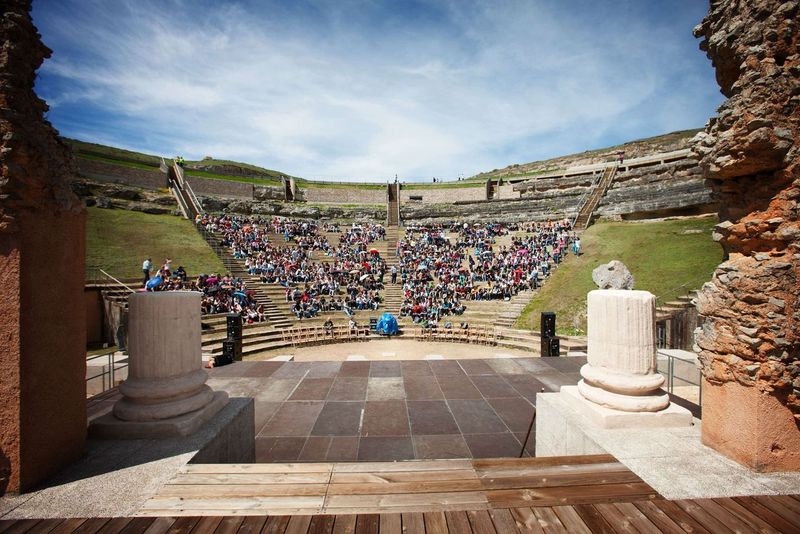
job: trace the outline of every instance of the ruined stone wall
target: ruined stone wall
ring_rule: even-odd
[[[189,183],[197,196],[216,196],[228,198],[235,198],[254,199],[254,185],[249,183],[204,178],[186,175],[185,178]]]
[[[319,203],[362,204],[386,204],[386,192],[385,188],[377,189],[370,189],[351,187],[299,187],[306,202]]]
[[[0,202],[0,357],[0,493],[25,491],[82,454],[86,436],[85,321],[83,282],[85,255],[85,208],[69,188],[77,173],[71,152],[44,117],[48,105],[34,94],[35,72],[51,52],[42,43],[29,15],[30,0],[5,0],[0,17]],[[52,279],[58,283],[41,283]]]
[[[720,222],[714,235],[728,257],[701,291],[697,308],[706,320],[697,337],[704,378],[703,441],[755,469],[800,469],[800,318],[800,226],[797,203],[800,198],[800,108],[800,40],[798,2],[774,0],[714,0],[708,15],[694,31],[714,66],[722,93],[728,98],[708,124],[694,149],[719,207]]]
[[[167,176],[157,169],[151,170],[120,166],[100,161],[81,158],[76,158],[78,174],[94,181],[108,182],[124,184],[147,189],[162,189],[167,187]]]
[[[400,194],[401,203],[409,202],[412,196],[422,196],[421,202],[430,204],[449,203],[464,201],[481,201],[486,199],[486,193],[484,183],[479,187],[438,188],[430,188],[414,189],[401,187]]]

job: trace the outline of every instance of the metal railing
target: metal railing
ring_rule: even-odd
[[[657,357],[658,371],[665,375],[666,381],[665,388],[667,392],[673,395],[684,399],[699,406],[701,405],[702,397],[702,376],[696,357],[682,357],[664,350],[657,350]],[[697,388],[697,394],[696,403],[694,398],[688,398],[683,391],[676,391],[676,386],[683,387]],[[665,363],[665,368],[661,366]]]
[[[134,293],[137,291],[133,289],[126,284],[121,281],[100,268],[96,270],[99,271],[101,274],[110,279],[116,283],[121,285],[126,288],[129,292]]]
[[[117,356],[117,350],[112,350],[107,353],[86,357],[87,367],[87,375],[86,379],[87,387],[87,397],[97,395],[116,387],[117,383],[117,375],[122,369],[126,369],[129,365],[127,361],[127,355],[123,356]],[[90,362],[103,358],[106,358],[106,363],[98,366],[100,370],[98,373],[90,376],[88,371],[90,367],[96,367],[90,364]],[[91,386],[93,385],[92,381],[95,381],[100,378],[100,389]],[[126,361],[122,362],[118,361],[124,358]]]

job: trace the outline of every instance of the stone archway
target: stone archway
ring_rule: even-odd
[[[712,61],[722,93],[728,98],[698,137],[694,148],[719,207],[720,221],[713,236],[725,250],[726,258],[700,293],[697,309],[706,321],[696,336],[704,378],[702,442],[754,469],[767,471],[800,469],[800,259],[800,223],[798,217],[800,194],[800,108],[800,40],[796,18],[799,14],[798,1],[764,0],[712,0],[708,16],[694,30],[695,36],[703,38],[700,46]]]

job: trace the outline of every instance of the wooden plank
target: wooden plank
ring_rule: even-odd
[[[531,466],[511,467],[501,466],[497,467],[476,469],[475,472],[479,478],[537,477],[554,476],[570,473],[583,473],[588,475],[599,473],[604,473],[631,472],[629,468],[619,462],[608,462],[606,463],[582,464],[573,465],[571,464],[564,464],[552,466]]]
[[[286,534],[307,534],[311,520],[311,515],[292,515],[290,518],[285,531],[283,532]]]
[[[658,498],[657,494],[648,484],[642,483],[615,484],[584,486],[553,487],[505,490],[489,490],[485,491],[488,502],[495,508],[505,508],[535,506],[549,506],[573,504],[602,503]]]
[[[437,471],[450,470],[454,469],[459,470],[472,469],[472,462],[469,460],[463,460],[455,459],[453,460],[443,460],[421,461],[415,460],[399,462],[372,462],[350,463],[339,463],[333,464],[333,473],[372,473],[406,471],[411,472]]]
[[[700,523],[707,529],[715,534],[729,531],[721,521],[713,516],[698,504],[696,502],[688,500],[674,500],[675,503]]]
[[[357,516],[356,527],[356,534],[378,534],[380,523],[380,514],[363,514]]]
[[[162,498],[179,497],[187,499],[213,497],[221,498],[246,497],[255,497],[259,496],[266,497],[307,496],[324,496],[328,488],[328,484],[286,484],[272,485],[268,484],[220,485],[213,486],[205,485],[187,485],[175,484],[162,487],[153,498]]]
[[[379,532],[382,534],[402,534],[402,518],[401,514],[395,513],[382,513],[380,516],[380,527]]]
[[[180,534],[185,533],[191,531],[194,527],[199,521],[199,517],[193,516],[188,517],[183,517],[176,519],[167,531],[168,534]]]
[[[464,511],[446,511],[445,516],[449,532],[455,534],[466,533],[471,532],[471,529],[468,517]]]
[[[786,507],[780,500],[776,499],[772,496],[759,496],[754,498],[764,506],[783,518],[791,524],[796,525],[800,524],[800,514],[795,514],[791,509]]]
[[[448,534],[448,530],[446,518],[444,512],[427,512],[423,514],[426,532],[426,534]]]
[[[723,508],[737,516],[748,525],[752,529],[765,534],[779,534],[781,531],[774,527],[754,513],[732,499],[728,498],[718,498],[713,500]],[[800,524],[796,527],[800,532]]]
[[[308,534],[331,534],[333,530],[335,520],[335,516],[329,515],[316,515],[312,517],[308,530]]]
[[[70,534],[76,530],[86,520],[83,518],[70,518],[60,523],[52,530],[51,529],[51,534]]]
[[[500,489],[513,489],[526,488],[599,485],[634,483],[642,483],[641,479],[634,473],[627,469],[623,471],[595,473],[589,474],[578,472],[538,476],[528,476],[481,479],[480,481],[485,489],[489,490]]]
[[[267,518],[266,516],[249,516],[243,518],[242,522],[239,529],[238,534],[257,534],[261,532],[266,522]]]
[[[636,507],[631,503],[616,503],[614,505],[633,526],[640,532],[651,532],[657,530],[657,527]]]
[[[607,454],[600,454],[596,455],[559,456],[547,457],[523,458],[502,458],[474,459],[470,461],[476,470],[499,467],[522,468],[533,466],[539,466],[544,467],[548,466],[602,463],[614,463],[619,461],[613,455]]]
[[[516,526],[519,532],[538,534],[543,534],[543,531],[535,514],[534,514],[532,509],[523,507],[510,509],[513,518],[514,518]]]
[[[336,515],[335,520],[333,534],[354,534],[356,525],[357,515]]]
[[[402,527],[404,534],[425,534],[424,516],[420,513],[407,512],[402,514]]]
[[[757,498],[751,497],[734,497],[733,500],[752,513],[757,516],[770,525],[782,532],[790,532],[797,527],[791,523],[781,516],[762,504]]]
[[[552,508],[567,531],[571,533],[584,534],[591,534],[591,532],[574,508],[570,506],[558,506]]]
[[[780,502],[785,506],[790,509],[796,514],[800,514],[800,501],[790,496],[786,495],[776,495],[771,497]]]
[[[122,531],[130,522],[132,518],[122,517],[117,517],[111,519],[104,524],[97,532],[99,534],[116,534]]]
[[[244,519],[243,517],[239,516],[227,516],[223,518],[218,527],[213,534],[235,534],[239,529]]]
[[[331,478],[329,473],[231,473],[217,473],[215,474],[191,474],[179,475],[169,481],[165,487],[172,485],[205,485],[216,486],[228,484],[240,485],[245,484],[327,484]]]
[[[3,534],[22,534],[32,529],[35,525],[41,521],[40,519],[19,519],[4,523],[4,527]]]
[[[453,469],[451,470],[410,471],[355,473],[344,472],[346,473],[334,472],[330,479],[330,484],[362,483],[381,484],[388,484],[408,482],[443,481],[474,480],[478,479],[476,472],[470,469]]]
[[[685,531],[689,533],[710,534],[708,530],[687,513],[680,507],[672,501],[662,500],[653,500],[653,504],[661,510]]]
[[[152,521],[143,532],[143,534],[165,534],[172,526],[175,522],[177,518],[171,517],[143,518],[138,517],[133,519],[136,521],[144,520],[148,519],[152,519]],[[134,523],[132,523],[129,527]]]
[[[711,515],[717,519],[733,532],[746,532],[755,530],[745,521],[712,499],[697,499],[693,502],[702,507]]]
[[[197,525],[196,525],[192,531],[192,534],[212,534],[218,527],[222,520],[221,516],[208,516],[201,518]]]
[[[254,463],[252,464],[187,464],[178,471],[179,475],[182,474],[258,474],[281,473],[311,473],[330,472],[335,464],[329,463]]]
[[[290,519],[290,515],[275,515],[267,518],[262,530],[261,531],[262,534],[284,534],[285,531]]]
[[[27,532],[30,534],[46,534],[50,532],[56,528],[59,524],[63,522],[63,518],[51,518],[49,519],[44,519],[36,524]]]
[[[468,510],[467,515],[473,534],[496,534],[497,532],[489,515],[486,510]]]
[[[611,503],[597,503],[593,505],[603,517],[607,523],[611,525],[616,532],[620,534],[639,534],[639,532],[625,516],[622,512]]]
[[[486,499],[483,492],[462,492],[458,493],[438,493],[404,494],[338,495],[328,495],[325,502],[325,511],[367,508],[372,509],[376,508],[390,510],[394,508],[402,508],[406,509],[417,506],[425,506],[429,509],[436,506],[457,505],[467,506],[478,505],[486,505]]]
[[[255,497],[237,499],[233,498],[227,499],[223,498],[185,499],[174,497],[163,497],[156,496],[143,503],[142,512],[152,509],[181,511],[194,510],[205,510],[209,509],[222,510],[242,510],[257,511],[283,509],[314,509],[319,510],[323,505],[324,497],[320,496]]]
[[[599,511],[591,504],[573,505],[572,507],[581,518],[590,530],[595,534],[616,534],[616,532]]]
[[[547,534],[559,534],[566,533],[567,531],[553,510],[549,507],[533,507],[532,510],[536,516],[543,531]]]
[[[72,534],[94,534],[104,526],[109,520],[109,518],[89,518],[80,525]]]
[[[235,508],[221,509],[210,508],[206,509],[175,510],[171,509],[166,510],[150,509],[136,517],[153,517],[162,516],[176,518],[196,516],[201,513],[204,516],[219,516],[223,517],[232,516],[249,517],[247,516],[298,515],[311,515],[321,513],[316,509],[309,509],[305,508],[299,509],[284,508],[268,509],[241,509]]]
[[[488,512],[496,531],[503,534],[508,533],[514,533],[518,532],[515,520],[508,509],[493,509],[488,511]]]
[[[386,494],[410,494],[443,493],[474,492],[482,490],[481,483],[477,480],[460,480],[456,481],[435,481],[382,484],[333,484],[329,486],[327,492],[328,496],[337,495],[363,495]]]
[[[662,532],[666,534],[683,534],[685,531],[674,521],[651,501],[637,501],[632,504],[641,512]]]

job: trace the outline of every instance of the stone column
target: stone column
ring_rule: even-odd
[[[602,406],[628,412],[653,412],[665,409],[669,404],[669,396],[660,388],[664,382],[664,377],[656,372],[655,321],[656,300],[654,295],[646,291],[604,289],[591,291],[588,295],[588,363],[581,368],[582,379],[578,385],[580,393],[587,399]]]
[[[119,388],[124,397],[114,405],[113,413],[95,421],[89,429],[95,437],[136,438],[166,437],[191,434],[225,405],[228,398],[226,392],[215,392],[206,385],[207,373],[202,367],[200,312],[201,294],[196,292],[133,293],[129,299],[129,377]]]

